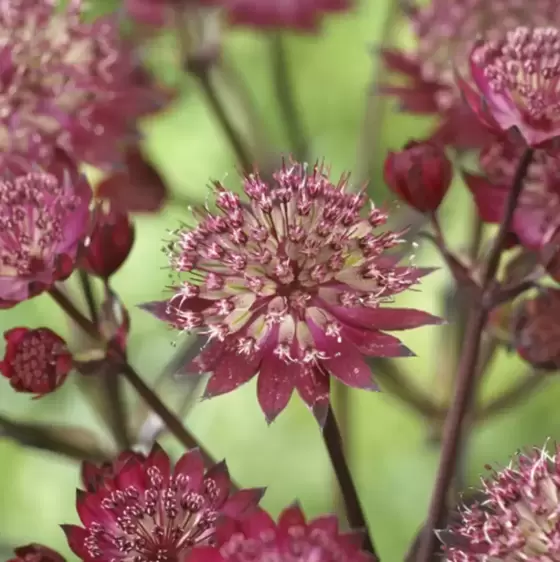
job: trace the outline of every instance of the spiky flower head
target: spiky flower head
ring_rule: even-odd
[[[120,144],[136,137],[134,122],[138,116],[154,110],[161,101],[134,60],[131,51],[119,38],[118,20],[113,16],[86,22],[83,18],[84,6],[81,0],[69,0],[62,9],[56,0],[0,0],[0,53],[1,59],[0,78],[2,85],[0,96],[0,152],[10,151],[41,159],[56,147],[62,148],[77,159],[101,166],[114,163]]]
[[[363,539],[361,532],[340,532],[336,516],[328,515],[308,521],[298,504],[283,510],[276,523],[263,509],[255,510],[246,516],[235,520],[229,518],[222,521],[217,530],[215,546],[196,548],[188,558],[194,562],[244,562],[248,560],[255,562],[265,562],[271,560],[279,562],[367,562],[371,560],[371,556],[360,550]]]
[[[180,229],[170,246],[171,268],[187,277],[168,301],[147,304],[143,307],[178,329],[206,333],[210,343],[185,371],[213,373],[206,388],[207,397],[231,391],[258,374],[257,393],[260,405],[268,420],[273,420],[286,406],[295,388],[322,421],[329,401],[329,378],[331,374],[349,386],[374,390],[372,375],[362,355],[389,357],[411,355],[398,339],[383,332],[439,323],[440,319],[420,310],[385,307],[399,294],[414,285],[431,270],[397,265],[400,258],[394,251],[403,243],[402,232],[380,231],[388,216],[373,206],[365,216],[360,215],[368,203],[365,193],[348,193],[348,178],[344,175],[337,184],[332,183],[325,167],[286,163],[268,183],[255,173],[243,178],[243,189],[249,201],[215,183],[217,211],[197,211],[197,227]]]
[[[482,35],[490,41],[497,40],[506,32],[522,25],[537,27],[560,24],[560,6],[556,0],[538,0],[531,2],[520,0],[455,0],[451,3],[446,0],[433,0],[420,6],[412,2],[407,14],[417,41],[414,51],[385,50],[383,54],[387,67],[397,75],[406,79],[405,84],[389,83],[383,89],[386,93],[394,95],[399,99],[405,111],[439,116],[439,123],[434,137],[460,147],[478,148],[488,140],[488,132],[472,116],[472,112],[464,101],[456,82],[456,72],[466,74],[470,52],[477,36]]]
[[[484,124],[498,133],[514,130],[520,135],[527,146],[540,147],[548,145],[560,136],[560,71],[558,63],[560,56],[560,31],[552,27],[518,27],[497,40],[480,39],[474,46],[470,56],[470,73],[478,92],[463,82],[462,87],[468,102]]]
[[[445,532],[445,559],[449,562],[526,562],[530,561],[555,562],[560,560],[560,525],[559,521],[560,463],[559,451],[558,447],[552,456],[542,448],[529,453],[518,453],[508,467],[492,472],[491,476],[483,481],[482,491],[485,499],[461,509],[462,520]]]
[[[216,522],[222,514],[235,518],[255,507],[263,494],[263,489],[245,489],[232,494],[230,478],[225,463],[216,464],[206,472],[201,454],[197,449],[182,455],[173,469],[168,455],[157,445],[146,458],[133,454],[112,465],[113,477],[108,473],[87,491],[78,491],[77,510],[83,526],[67,525],[63,526],[72,550],[83,562],[140,562],[177,561],[196,545],[203,545],[213,541]]]
[[[7,561],[10,562],[65,562],[65,559],[57,552],[43,545],[36,543],[32,543],[15,549],[14,548],[15,557]]]
[[[67,277],[72,272],[78,249],[88,230],[89,216],[89,206],[92,194],[90,186],[84,176],[80,175],[74,163],[59,155],[45,169],[13,161],[9,167],[4,167],[0,177],[0,307],[8,307],[30,298],[48,289],[55,281]]]
[[[22,327],[17,327],[5,332],[6,347],[4,357],[0,364],[0,373],[9,380],[12,387],[19,392],[35,393],[37,398],[53,391],[62,385],[72,367],[72,356],[68,349],[65,341],[50,329],[46,328],[31,329]]]

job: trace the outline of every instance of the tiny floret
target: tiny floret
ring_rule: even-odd
[[[347,190],[348,177],[332,184],[325,167],[286,163],[268,183],[255,173],[244,178],[243,187],[247,201],[216,183],[216,212],[205,209],[195,211],[197,226],[178,230],[170,246],[170,264],[182,276],[173,296],[167,301],[147,304],[143,307],[178,329],[208,334],[209,343],[192,364],[185,366],[185,372],[212,372],[206,391],[208,397],[231,391],[258,374],[257,393],[260,406],[270,422],[286,407],[295,389],[320,419],[325,412],[329,399],[329,378],[331,374],[350,386],[375,390],[372,374],[362,355],[389,357],[405,356],[412,354],[397,338],[383,332],[439,323],[440,319],[420,310],[386,307],[397,295],[417,284],[420,278],[432,270],[398,265],[398,253],[387,253],[403,243],[403,233],[380,229],[387,219],[386,214],[373,206],[363,214],[369,204],[365,193],[352,193]]]

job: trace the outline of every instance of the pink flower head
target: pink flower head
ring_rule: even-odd
[[[347,177],[333,185],[324,167],[290,164],[277,171],[268,184],[255,173],[244,178],[243,186],[248,202],[216,183],[217,212],[201,211],[197,228],[179,230],[171,249],[171,265],[177,272],[188,274],[188,278],[168,301],[146,304],[144,308],[178,329],[208,333],[210,343],[185,371],[212,374],[206,388],[207,397],[232,391],[258,374],[257,393],[260,406],[270,422],[286,407],[295,388],[322,421],[329,400],[329,375],[334,375],[344,383],[357,388],[376,389],[371,373],[362,356],[399,357],[412,353],[397,338],[383,332],[441,323],[440,319],[422,311],[384,306],[432,270],[397,265],[400,258],[387,250],[398,248],[402,241],[402,232],[377,231],[388,217],[374,207],[364,219],[360,213],[368,202],[364,193],[346,193]]]
[[[65,562],[65,559],[57,552],[43,545],[34,543],[19,547],[14,550],[16,556],[7,562]]]
[[[495,471],[483,484],[484,499],[461,510],[462,520],[445,532],[445,559],[449,562],[481,562],[502,561],[506,562],[555,561],[560,559],[560,526],[558,522],[560,483],[560,458],[558,450],[550,457],[545,450],[536,449],[531,453],[525,454],[519,453],[511,464],[500,471]]]
[[[77,159],[101,166],[114,163],[120,144],[137,136],[134,124],[137,117],[155,110],[160,104],[159,96],[148,83],[147,78],[134,59],[131,50],[119,39],[118,20],[112,16],[89,22],[82,20],[83,4],[80,0],[70,0],[63,9],[56,0],[3,0],[0,12],[0,26],[2,37],[0,52],[0,70],[2,113],[0,117],[0,149],[42,159],[56,147],[62,148]]]
[[[5,167],[0,180],[0,307],[8,307],[30,298],[46,290],[56,281],[70,275],[74,265],[78,249],[88,230],[89,216],[89,206],[92,194],[91,189],[85,177],[80,175],[74,164],[65,158],[58,157],[45,169],[16,164],[15,160]]]
[[[48,328],[31,329],[20,327],[4,332],[6,343],[5,355],[0,364],[0,371],[4,377],[8,378],[12,387],[17,391],[33,393],[40,397],[57,389],[65,380],[72,367],[72,357],[63,339]]]
[[[385,63],[394,74],[395,78],[405,78],[405,83],[394,81],[384,85],[381,92],[396,96],[404,110],[408,112],[438,116],[438,125],[433,138],[462,148],[478,148],[488,141],[489,132],[473,115],[463,98],[456,82],[456,72],[463,74],[468,68],[468,58],[477,34],[482,34],[490,40],[495,40],[507,31],[521,25],[540,26],[560,24],[560,6],[556,0],[537,0],[530,2],[515,0],[433,0],[420,6],[414,6],[406,12],[417,40],[416,50],[408,52],[386,49],[382,53]]]
[[[227,519],[218,527],[216,535],[217,542],[216,546],[207,546],[194,549],[188,558],[189,562],[245,562],[249,559],[253,562],[266,562],[272,560],[279,562],[351,562],[367,562],[372,560],[371,556],[360,550],[363,539],[360,533],[352,532],[340,533],[336,516],[323,516],[308,522],[299,506],[295,505],[282,510],[277,523],[262,509],[256,510],[244,517],[237,520]]]
[[[557,64],[560,53],[560,31],[551,27],[519,27],[508,32],[499,40],[481,40],[473,47],[470,57],[471,76],[479,92],[475,92],[466,82],[462,84],[467,101],[484,124],[498,133],[516,130],[528,146],[539,147],[548,144],[560,135],[560,69]]]
[[[207,544],[213,540],[216,522],[221,515],[237,518],[256,506],[263,494],[263,489],[245,489],[231,494],[231,484],[226,465],[222,462],[205,471],[201,454],[197,449],[184,454],[172,469],[168,455],[156,445],[146,458],[131,453],[122,463],[113,464],[114,477],[107,476],[87,491],[78,491],[77,510],[83,526],[63,525],[71,549],[83,562],[121,562],[166,560],[176,561],[194,546]]]

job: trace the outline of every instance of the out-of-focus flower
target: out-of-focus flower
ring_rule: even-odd
[[[92,230],[88,237],[84,240],[79,262],[80,267],[89,273],[100,277],[106,280],[118,271],[130,253],[134,242],[134,226],[128,214],[118,211],[110,204],[100,202],[93,211]]]
[[[263,494],[263,489],[245,489],[230,495],[230,479],[225,463],[218,463],[205,472],[202,456],[198,450],[190,451],[182,456],[172,469],[168,455],[157,445],[145,459],[133,454],[121,465],[113,464],[114,477],[106,477],[89,491],[78,491],[77,510],[83,527],[68,525],[63,526],[71,548],[80,559],[86,562],[102,562],[140,560],[178,560],[194,546],[207,544],[214,539],[215,526],[219,517],[224,515],[236,518],[256,507]]]
[[[445,531],[445,559],[449,562],[479,562],[502,561],[506,562],[555,561],[560,559],[560,527],[558,523],[558,512],[560,488],[560,458],[558,448],[551,457],[545,450],[536,449],[531,453],[519,453],[509,466],[499,471],[493,471],[491,477],[483,481],[482,491],[484,496],[482,500],[461,509],[462,520]]]
[[[514,312],[511,330],[513,337],[513,343],[520,356],[535,367],[543,369],[555,370],[560,368],[560,289],[547,288],[539,291],[537,295],[523,300],[517,307]]]
[[[6,348],[4,357],[0,364],[0,373],[9,380],[11,385],[16,391],[33,393],[40,397],[55,390],[62,385],[72,367],[72,356],[62,338],[48,328],[33,329],[18,327],[5,332]]]
[[[438,209],[450,186],[453,174],[452,165],[441,147],[431,142],[423,142],[411,141],[400,152],[390,152],[385,160],[384,171],[385,180],[391,190],[412,207],[423,213],[434,212]]]
[[[519,27],[508,32],[499,40],[480,39],[473,48],[470,57],[470,76],[476,88],[461,79],[460,84],[466,100],[483,124],[498,134],[516,130],[529,147],[539,147],[549,144],[560,136],[560,92],[557,87],[560,76],[557,60],[560,56],[560,31],[552,27]]]
[[[123,213],[151,213],[159,211],[168,199],[168,190],[165,183],[157,171],[148,161],[137,146],[133,145],[126,150],[125,157],[125,169],[112,174],[99,183],[96,190],[97,197],[105,199],[111,203],[111,207]]]
[[[502,34],[521,25],[537,27],[560,24],[560,6],[556,0],[539,0],[532,2],[513,0],[456,0],[451,4],[445,0],[433,0],[424,5],[411,7],[406,13],[417,40],[416,50],[411,52],[387,49],[382,51],[384,62],[395,78],[381,88],[382,92],[396,96],[404,110],[408,112],[438,116],[438,125],[433,138],[463,148],[478,148],[487,143],[490,133],[474,116],[462,97],[456,83],[456,72],[463,74],[468,68],[468,58],[477,36],[481,34],[490,41],[500,38]],[[398,78],[405,79],[404,85]]]
[[[324,167],[285,163],[268,184],[255,173],[244,178],[243,187],[248,203],[216,182],[216,213],[207,209],[194,213],[199,223],[194,229],[180,229],[170,247],[170,265],[179,273],[188,273],[188,279],[176,288],[175,295],[167,301],[145,304],[144,308],[178,329],[208,333],[210,343],[185,371],[189,373],[212,372],[205,394],[207,398],[231,391],[258,374],[257,394],[260,405],[268,420],[272,421],[286,406],[295,388],[321,421],[329,401],[329,378],[331,374],[347,385],[365,389],[376,389],[372,375],[362,356],[398,357],[412,354],[399,339],[383,332],[441,323],[441,319],[420,310],[384,307],[398,294],[418,283],[420,278],[433,270],[397,265],[400,257],[386,252],[402,244],[402,232],[376,231],[388,217],[373,205],[367,217],[359,216],[368,201],[364,193],[346,193],[347,177],[333,185]]]
[[[92,194],[91,189],[85,177],[80,175],[72,162],[59,154],[46,169],[13,161],[4,169],[0,179],[0,307],[8,307],[35,296],[50,287],[55,281],[65,278],[72,272],[79,247],[89,228],[89,206]]]
[[[14,549],[15,557],[7,561],[9,562],[65,562],[65,559],[57,552],[43,545],[35,543],[33,543]]]
[[[95,492],[99,487],[103,485],[106,479],[113,479],[120,473],[131,460],[135,459],[142,463],[145,457],[142,454],[131,451],[123,451],[112,461],[105,462],[98,465],[88,461],[84,461],[81,466],[81,480],[83,485],[87,492]]]
[[[340,533],[336,516],[323,516],[308,522],[298,504],[283,510],[276,523],[264,510],[259,509],[238,520],[227,519],[220,524],[216,533],[216,546],[205,546],[194,549],[187,558],[193,562],[243,562],[249,559],[255,562],[265,562],[273,559],[278,562],[289,562],[296,559],[300,562],[369,562],[373,557],[360,550],[363,538],[359,532]]]
[[[99,166],[106,166],[119,160],[119,148],[122,143],[136,138],[135,120],[140,116],[157,110],[164,100],[162,94],[150,85],[148,77],[137,64],[132,52],[119,37],[118,18],[111,16],[87,22],[82,19],[84,6],[81,0],[71,0],[62,8],[53,0],[3,0],[0,12],[0,28],[2,64],[0,70],[2,113],[0,117],[0,149],[42,159],[56,147],[64,149],[74,158]]]
[[[125,0],[124,5],[129,16],[137,22],[158,27],[168,25],[171,27],[178,15],[179,11],[196,4],[199,0]]]

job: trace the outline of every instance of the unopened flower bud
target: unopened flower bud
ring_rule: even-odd
[[[449,188],[453,174],[452,165],[442,148],[431,142],[423,142],[411,141],[400,152],[390,152],[385,160],[384,171],[384,178],[389,187],[401,199],[417,210],[423,213],[432,212],[437,210]]]
[[[5,332],[6,348],[4,358],[0,363],[0,372],[10,380],[10,384],[16,391],[34,393],[39,397],[53,391],[62,385],[72,367],[72,357],[63,339],[48,328],[31,329],[22,327],[18,327]]]
[[[87,272],[105,279],[113,275],[122,265],[128,256],[132,248],[134,240],[134,227],[127,214],[107,205],[98,205],[94,212],[94,218],[93,231],[84,244],[83,253],[80,265]]]
[[[65,559],[57,552],[43,545],[35,543],[32,543],[25,546],[22,546],[14,549],[15,556],[7,562],[65,562]]]

